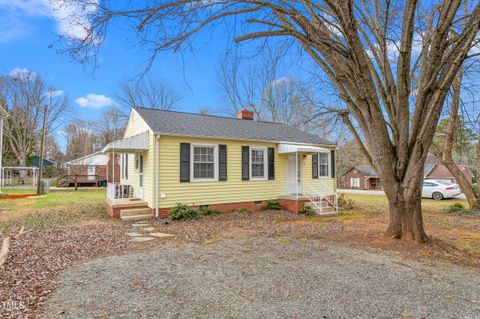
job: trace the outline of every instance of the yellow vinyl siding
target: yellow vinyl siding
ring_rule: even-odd
[[[124,138],[139,134],[149,130],[149,150],[144,152],[144,181],[143,186],[144,200],[147,201],[150,207],[154,207],[154,182],[154,149],[155,145],[154,140],[154,135],[150,128],[134,109],[132,109],[124,134]],[[128,153],[128,180],[121,179],[121,183],[133,186],[133,193],[135,197],[139,197],[139,192],[138,194],[140,170],[135,168],[135,153]]]
[[[198,205],[241,202],[274,199],[278,198],[282,184],[285,180],[284,167],[284,157],[275,153],[275,180],[255,180],[243,181],[241,177],[241,146],[260,147],[276,147],[276,143],[267,143],[244,141],[238,141],[184,137],[160,136],[160,169],[159,192],[165,194],[166,198],[160,200],[160,208],[171,207],[178,203],[182,203],[190,205]],[[180,182],[180,143],[227,144],[227,181],[189,182]]]
[[[335,190],[336,192],[336,182],[335,178],[323,177],[319,177],[318,179],[314,179],[313,177],[312,170],[312,156],[313,155],[309,154],[303,158],[303,180],[304,184],[307,183],[314,187],[315,189],[320,190],[322,189],[321,184],[322,183],[326,184],[329,188]],[[329,173],[331,169],[331,167],[330,166],[329,169]],[[318,192],[322,193],[321,191]]]

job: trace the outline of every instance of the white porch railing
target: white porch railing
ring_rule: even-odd
[[[131,185],[127,185],[112,183],[107,183],[107,198],[111,200],[126,198],[132,198],[133,196],[133,189]]]
[[[304,183],[306,189],[304,191],[304,196],[308,198],[313,205],[318,209],[320,214],[329,213],[329,211],[325,211],[325,208],[329,207],[333,207],[334,211],[338,214],[338,196],[336,192],[327,185],[320,181],[320,185],[319,189],[318,189],[307,183]]]
[[[333,208],[335,212],[338,212],[338,196],[336,191],[330,186],[324,182],[320,180],[314,180],[315,184],[313,185],[309,183],[303,182],[302,182],[295,179],[291,180],[286,180],[284,189],[282,191],[282,195],[284,195],[298,199],[298,198],[305,197],[318,209],[320,214],[324,214],[332,211],[326,208]]]

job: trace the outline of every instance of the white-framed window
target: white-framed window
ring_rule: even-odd
[[[218,180],[218,145],[206,144],[191,144],[191,181],[214,181]]]
[[[318,156],[319,160],[318,161],[319,168],[318,173],[319,171],[319,177],[329,177],[329,153],[319,153]]]
[[[360,178],[351,178],[351,187],[354,188],[360,188]]]
[[[268,175],[268,167],[267,148],[262,148],[250,147],[250,179],[266,179]]]

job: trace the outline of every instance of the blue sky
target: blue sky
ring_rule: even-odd
[[[41,75],[49,85],[64,92],[69,98],[71,106],[78,118],[87,119],[95,119],[112,103],[120,81],[123,77],[132,78],[139,75],[145,67],[149,55],[145,48],[134,47],[134,36],[129,30],[119,26],[110,28],[107,38],[98,58],[99,68],[92,73],[92,68],[86,68],[77,62],[73,61],[66,55],[58,52],[64,46],[57,40],[60,32],[77,32],[66,27],[60,18],[54,14],[48,0],[0,0],[0,72],[8,74],[15,70],[27,69]],[[205,106],[214,113],[224,108],[222,95],[215,78],[218,61],[225,46],[225,40],[220,33],[212,33],[198,38],[199,49],[194,56],[190,54],[183,61],[181,56],[170,53],[162,53],[156,60],[150,72],[153,76],[169,83],[183,96],[181,110],[195,112]],[[217,45],[206,45],[213,42]]]

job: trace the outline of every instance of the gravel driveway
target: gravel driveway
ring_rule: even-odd
[[[45,318],[399,318],[480,318],[480,272],[444,264],[428,265],[400,259],[394,256],[379,255],[365,251],[325,243],[319,240],[305,241],[281,238],[263,238],[249,241],[243,240],[225,240],[206,245],[195,244],[183,245],[166,244],[154,250],[128,255],[108,257],[87,262],[63,274],[60,279],[64,281],[48,303]]]

